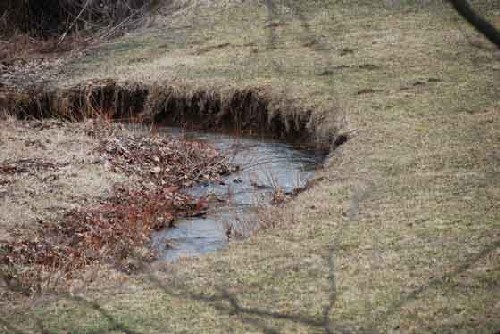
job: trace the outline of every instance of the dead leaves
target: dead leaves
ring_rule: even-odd
[[[218,180],[220,176],[230,172],[230,167],[225,158],[218,153],[214,148],[207,144],[194,141],[190,141],[169,137],[143,137],[123,136],[102,140],[99,151],[109,163],[112,171],[138,176],[145,181],[152,181],[158,185],[175,185],[190,186],[194,182]]]
[[[225,158],[208,144],[166,137],[144,137],[122,136],[103,139],[98,148],[102,161],[113,171],[135,177],[139,180],[134,188],[120,186],[115,187],[112,195],[101,202],[71,211],[63,216],[59,221],[42,223],[36,238],[24,239],[20,237],[13,241],[0,245],[0,262],[3,271],[9,273],[8,280],[24,278],[34,281],[21,281],[20,285],[27,286],[40,283],[33,279],[41,276],[31,274],[38,271],[47,272],[56,270],[68,279],[75,271],[93,263],[108,263],[120,269],[127,270],[127,260],[139,248],[147,244],[152,231],[173,225],[177,218],[198,216],[206,214],[209,201],[205,198],[194,198],[181,192],[182,188],[198,182],[214,181],[219,179],[221,175],[228,174],[231,169]],[[0,165],[0,173],[35,173],[40,170],[56,170],[65,165],[31,159],[25,159]],[[16,271],[20,267],[25,274],[20,276]],[[147,254],[146,259],[151,259],[154,254]]]
[[[47,170],[52,171],[56,171],[61,168],[68,165],[68,163],[57,163],[35,159],[22,159],[12,162],[8,162],[0,164],[0,173],[8,174],[25,173],[33,174],[34,175],[40,171],[43,171]]]

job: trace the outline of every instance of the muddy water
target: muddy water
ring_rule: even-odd
[[[208,196],[210,203],[210,209],[206,217],[191,218],[176,221],[175,227],[157,231],[152,238],[152,246],[162,260],[174,261],[182,257],[196,256],[204,253],[213,252],[225,246],[233,236],[243,237],[251,232],[258,225],[257,209],[272,204],[274,200],[297,193],[306,186],[307,181],[311,179],[322,158],[313,152],[295,148],[287,144],[269,140],[250,138],[236,138],[228,135],[201,133],[182,133],[175,129],[165,128],[162,133],[179,136],[184,136],[190,139],[205,141],[213,145],[229,158],[232,164],[239,166],[239,170],[224,178],[221,182],[199,185],[185,191],[196,196]]]

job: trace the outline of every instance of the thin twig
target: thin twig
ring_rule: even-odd
[[[63,42],[70,31],[72,30],[76,23],[79,19],[86,9],[90,2],[90,0],[87,0],[85,4],[79,13],[75,18],[71,24],[68,28],[61,36],[57,45],[58,46]]]

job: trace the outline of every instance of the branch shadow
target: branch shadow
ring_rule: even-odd
[[[336,302],[337,296],[336,283],[335,276],[334,251],[335,251],[334,247],[331,247],[328,258],[329,270],[329,278],[328,276],[331,291],[330,292],[327,305],[326,304],[323,310],[323,324],[325,331],[325,333],[329,334],[333,334],[335,332],[334,330],[332,321],[329,315],[333,310]]]
[[[140,332],[135,331],[129,328],[123,324],[119,322],[107,311],[102,308],[98,303],[94,301],[90,301],[82,297],[78,296],[74,296],[66,295],[66,298],[82,304],[96,311],[111,324],[110,328],[108,328],[91,332],[86,332],[93,334],[101,333],[112,330],[117,330],[122,332],[126,334],[140,334]]]
[[[446,273],[439,277],[432,279],[426,284],[408,293],[383,311],[375,314],[373,322],[382,323],[382,318],[386,323],[390,316],[400,310],[405,305],[416,300],[424,293],[428,290],[444,284],[451,279],[466,271],[483,258],[500,248],[500,240],[498,240],[485,247],[482,251],[472,256],[457,267],[453,271]]]
[[[268,310],[260,308],[242,306],[236,294],[230,292],[227,287],[218,287],[216,295],[210,295],[192,292],[185,286],[174,288],[167,286],[155,275],[151,272],[147,272],[147,278],[159,289],[164,293],[178,298],[207,303],[220,312],[231,315],[237,315],[242,321],[253,325],[260,329],[265,333],[280,333],[277,329],[269,326],[254,318],[249,318],[256,316],[265,319],[286,320],[298,324],[315,328],[318,330],[324,329],[326,333],[343,332],[350,332],[345,327],[335,326],[330,320],[329,315],[333,308],[335,303],[337,294],[335,289],[334,268],[331,266],[329,278],[332,288],[327,305],[324,307],[321,318],[299,313],[286,313]],[[333,266],[333,247],[329,257],[329,264]]]

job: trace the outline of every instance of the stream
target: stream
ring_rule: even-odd
[[[175,128],[162,128],[159,133],[174,136],[182,136],[189,139],[208,142],[226,156],[233,165],[239,166],[238,171],[224,177],[221,181],[197,185],[185,191],[193,196],[207,196],[210,202],[210,208],[206,216],[176,220],[175,227],[162,229],[153,234],[151,247],[157,252],[160,260],[171,262],[184,257],[190,257],[216,251],[228,244],[230,234],[242,237],[248,235],[256,228],[259,220],[258,209],[272,204],[274,200],[297,193],[304,188],[324,158],[311,150],[298,149],[288,144],[274,140],[251,138],[238,138],[225,134],[216,134],[200,132],[183,132]]]

